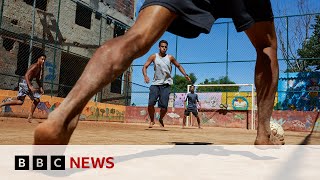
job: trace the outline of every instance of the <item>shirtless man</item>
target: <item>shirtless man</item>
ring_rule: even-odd
[[[4,106],[17,105],[22,105],[24,102],[26,96],[28,95],[31,100],[33,101],[29,114],[28,118],[28,122],[31,123],[32,121],[33,114],[37,106],[40,101],[41,94],[45,94],[44,93],[43,87],[41,82],[43,75],[43,66],[46,59],[46,55],[42,54],[38,56],[37,61],[37,62],[31,65],[24,76],[19,83],[19,91],[16,100],[9,101],[4,103],[0,104],[0,108]],[[31,82],[35,78],[37,83],[39,87],[39,89],[34,88],[34,87]]]

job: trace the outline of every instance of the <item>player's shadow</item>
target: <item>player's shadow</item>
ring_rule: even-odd
[[[260,156],[253,153],[249,151],[244,151],[240,150],[238,151],[226,149],[222,146],[206,146],[202,145],[190,146],[186,147],[183,143],[175,142],[179,144],[169,148],[162,148],[153,150],[149,150],[132,154],[120,156],[115,156],[114,161],[115,167],[120,163],[136,159],[152,157],[165,156],[171,155],[174,156],[179,155],[196,156],[200,155],[205,154],[213,156],[229,156],[236,155],[245,157],[254,160],[260,160],[264,161],[269,160],[273,160],[277,159],[276,157],[266,156]],[[66,170],[60,171],[36,171],[36,172],[44,174],[48,176],[57,177],[66,177],[79,172],[83,172],[90,169],[73,169],[67,168]],[[202,142],[196,143],[198,142],[193,142],[193,144],[206,144]]]
[[[169,144],[180,145],[211,145],[214,143],[204,142],[172,142]]]
[[[146,128],[145,130],[158,131],[168,131],[170,130],[159,128],[161,129],[157,128]]]
[[[314,130],[316,123],[319,118],[319,116],[320,112],[318,112],[314,122],[312,126],[312,130],[310,132],[299,145],[306,145],[310,144],[312,136],[314,132]]]

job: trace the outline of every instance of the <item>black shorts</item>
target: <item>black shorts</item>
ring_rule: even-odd
[[[149,89],[150,90],[149,95],[149,100],[148,105],[150,105],[154,106],[158,100],[158,107],[161,108],[167,109],[169,100],[170,92],[170,85],[166,84],[164,85],[151,85]]]
[[[182,37],[189,38],[193,38],[197,37],[201,33],[209,33],[214,22],[216,20],[219,18],[232,18],[237,31],[240,32],[246,30],[252,26],[255,22],[264,21],[272,21],[274,17],[271,5],[270,0],[146,0],[140,10],[146,7],[153,5],[159,5],[164,7],[178,14],[178,16],[169,27],[167,31]]]
[[[187,116],[191,115],[190,114],[190,112],[196,117],[198,117],[198,113],[197,109],[187,109],[184,111],[184,115]]]

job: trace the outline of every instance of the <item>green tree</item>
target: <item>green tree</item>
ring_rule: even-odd
[[[216,87],[212,86],[210,87],[199,87],[197,88],[197,92],[238,92],[239,90],[239,86],[234,86],[226,87],[220,86]],[[199,84],[236,84],[236,83],[232,81],[226,76],[223,76],[218,79],[217,80],[213,78],[209,79],[205,79],[205,81]]]
[[[278,43],[278,48],[281,54],[287,65],[287,68],[285,72],[299,72],[310,71],[309,67],[306,63],[307,61],[303,60],[299,55],[297,50],[302,48],[307,39],[309,39],[311,32],[312,23],[315,16],[314,13],[319,12],[320,8],[314,4],[311,0],[296,0],[289,3],[282,1],[275,1],[275,14],[278,14],[282,16],[289,16],[287,17],[281,18],[276,21],[276,27]],[[291,11],[288,10],[293,6],[295,6],[298,14],[303,16],[297,16],[293,17],[289,15]]]
[[[171,92],[180,93],[187,92],[187,85],[190,85],[190,81],[189,83],[184,76],[178,75],[176,75],[173,77],[174,83],[171,87]],[[198,80],[197,79],[194,73],[190,73],[189,76],[193,84],[194,83]]]
[[[305,60],[305,63],[308,68],[309,69],[313,69],[309,66],[315,66],[316,70],[320,70],[320,27],[320,15],[317,15],[315,19],[315,24],[312,25],[312,29],[314,29],[312,36],[303,44],[302,48],[297,51],[301,59],[306,58],[311,58],[311,60]]]

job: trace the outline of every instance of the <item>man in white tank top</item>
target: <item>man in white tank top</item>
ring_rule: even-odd
[[[189,77],[186,73],[184,69],[172,55],[166,54],[167,49],[168,45],[168,42],[162,39],[159,43],[159,53],[154,54],[150,56],[144,65],[142,70],[144,77],[145,82],[148,83],[151,81],[147,75],[147,69],[151,63],[154,63],[154,77],[152,83],[150,87],[148,107],[148,111],[150,118],[150,122],[149,129],[155,124],[154,120],[154,116],[155,110],[154,106],[158,101],[158,107],[161,108],[159,122],[161,127],[164,127],[163,118],[166,115],[168,104],[170,92],[170,87],[173,83],[173,80],[171,76],[172,64],[176,66],[185,77],[189,81],[191,81]]]

